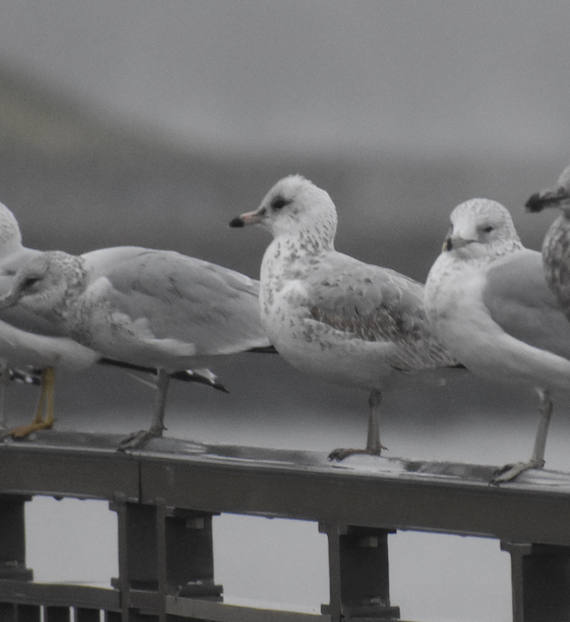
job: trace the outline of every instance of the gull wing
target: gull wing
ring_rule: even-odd
[[[535,251],[525,249],[509,255],[493,263],[485,274],[486,280],[482,293],[484,303],[494,321],[509,335],[527,344],[570,359],[570,325],[554,295],[549,288],[545,278],[541,254]]]
[[[105,302],[113,312],[127,317],[130,322],[144,327],[156,340],[172,340],[193,345],[197,355],[211,355],[235,353],[255,347],[269,346],[269,342],[261,326],[258,301],[259,283],[241,274],[214,264],[170,251],[153,250],[132,247],[104,249],[83,256],[91,281],[88,291],[101,287],[101,274],[107,284],[102,290]]]

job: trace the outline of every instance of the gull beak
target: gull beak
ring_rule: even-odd
[[[442,248],[444,252],[453,250],[461,248],[471,243],[474,240],[465,239],[459,236],[449,236],[445,241]]]
[[[570,208],[570,191],[561,186],[554,190],[543,190],[532,195],[527,201],[525,205],[526,211],[534,213],[542,211],[542,209],[551,207],[564,208]]]
[[[265,209],[261,209],[263,210],[258,210],[244,213],[230,221],[229,226],[235,228],[239,228],[252,225],[259,224],[263,221],[263,217],[265,216]]]

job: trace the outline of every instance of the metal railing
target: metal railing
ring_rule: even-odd
[[[570,474],[547,471],[522,474],[517,482],[490,487],[494,467],[437,462],[423,462],[366,458],[331,465],[323,453],[226,446],[208,446],[170,439],[155,439],[143,450],[125,454],[117,451],[119,436],[49,431],[37,434],[35,440],[1,445],[0,449],[0,621],[39,622],[42,612],[44,622],[95,621],[103,614],[107,621],[141,622],[185,620],[223,622],[400,621],[399,607],[390,604],[387,534],[403,529],[497,538],[511,555],[513,595],[514,622],[561,622],[570,620]],[[319,614],[267,610],[224,604],[222,587],[214,582],[212,516],[224,512],[315,521],[328,537],[330,601]],[[35,583],[25,560],[24,504],[35,495],[108,500],[118,516],[119,575],[109,588]]]

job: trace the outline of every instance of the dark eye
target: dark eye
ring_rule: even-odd
[[[40,278],[38,277],[33,277],[31,276],[26,278],[23,282],[21,286],[21,290],[24,290],[30,288],[40,280]]]
[[[276,210],[280,210],[281,209],[290,203],[290,201],[285,199],[281,196],[276,196],[271,203],[271,207]]]
[[[494,228],[493,226],[489,225],[490,226],[486,226],[483,230],[484,233],[490,233]]]

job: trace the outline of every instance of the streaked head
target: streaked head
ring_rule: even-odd
[[[527,211],[532,212],[540,212],[542,209],[552,207],[563,209],[568,217],[570,214],[570,165],[562,173],[559,178],[555,188],[543,190],[532,195],[527,201],[525,205]]]
[[[292,175],[282,179],[269,191],[256,211],[245,213],[229,222],[231,227],[241,227],[254,224],[259,224],[267,228],[276,237],[284,233],[310,233],[318,235],[324,242],[332,245],[336,231],[337,219],[335,206],[327,192],[321,189],[305,178],[299,175]]]
[[[511,216],[507,209],[497,202],[491,200],[477,198],[465,202],[457,206],[450,215],[451,226],[443,248],[444,251],[453,251],[464,249],[463,254],[479,256],[483,255],[498,256],[515,249],[522,248],[522,244],[514,226]]]
[[[5,257],[21,249],[22,245],[22,238],[18,223],[13,214],[4,204],[0,203],[0,259]]]
[[[84,272],[80,258],[60,251],[48,251],[27,262],[17,272],[10,290],[4,295],[0,297],[0,309],[9,308],[17,304],[21,304],[42,316],[51,318],[61,312],[62,306],[66,305],[69,294],[78,290],[83,286]]]

